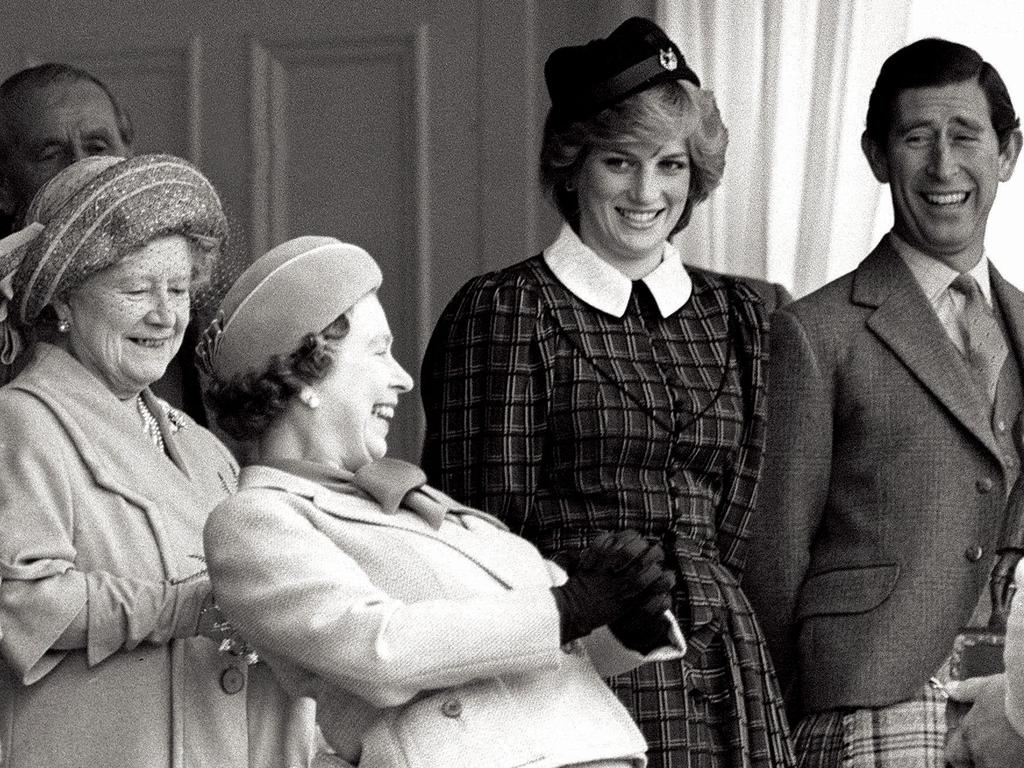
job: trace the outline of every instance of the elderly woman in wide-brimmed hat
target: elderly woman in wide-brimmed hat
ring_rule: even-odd
[[[222,245],[228,229],[218,196],[208,180],[189,163],[171,156],[147,155],[130,159],[89,157],[65,169],[38,192],[27,214],[28,226],[0,242],[2,355],[5,362],[25,363],[19,375],[0,391],[0,468],[0,726],[4,768],[199,766],[298,766],[308,764],[312,732],[311,703],[288,699],[252,658],[219,649],[227,629],[213,603],[200,536],[210,509],[235,488],[237,463],[214,436],[149,391],[178,349],[188,320],[190,293]]]
[[[291,688],[316,697],[321,730],[336,752],[332,764],[383,768],[643,767],[644,738],[599,674],[636,666],[652,651],[656,657],[678,657],[683,644],[665,612],[673,577],[660,565],[664,554],[633,531],[604,537],[583,553],[569,581],[530,545],[487,514],[466,507],[430,487],[418,467],[386,457],[388,428],[400,396],[411,388],[412,380],[391,355],[391,331],[377,293],[382,276],[374,260],[361,248],[324,237],[303,237],[284,243],[256,261],[228,293],[199,353],[212,377],[211,400],[221,428],[253,445],[253,464],[243,469],[239,492],[216,507],[207,524],[205,540],[211,575],[222,608]]]

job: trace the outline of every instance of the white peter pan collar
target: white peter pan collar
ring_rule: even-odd
[[[620,318],[625,314],[632,291],[632,280],[602,259],[591,249],[584,244],[568,224],[564,224],[555,242],[544,251],[544,260],[559,281],[580,300],[601,311]],[[692,293],[692,281],[683,264],[679,250],[672,244],[666,241],[661,263],[649,274],[642,279],[652,293],[662,317],[668,317],[686,304]]]

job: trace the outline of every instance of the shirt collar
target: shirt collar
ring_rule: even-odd
[[[632,280],[601,258],[590,248],[584,244],[568,224],[564,224],[558,237],[544,252],[545,261],[558,280],[579,299],[598,310],[620,318],[625,314],[632,290]],[[642,280],[651,291],[662,317],[668,317],[686,304],[692,293],[692,281],[683,264],[680,252],[672,243],[666,241],[661,263]]]
[[[939,260],[926,254],[912,246],[894,232],[890,232],[889,237],[895,249],[909,269],[931,304],[935,307],[952,282],[960,273]],[[988,303],[992,305],[992,293],[988,259],[984,252],[977,264],[968,271],[977,281],[983,295]]]

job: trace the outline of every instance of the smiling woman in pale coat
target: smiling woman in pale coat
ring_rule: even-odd
[[[205,544],[218,604],[292,691],[317,698],[320,728],[336,752],[329,762],[366,768],[504,766],[637,768],[646,764],[644,738],[600,676],[633,667],[650,657],[679,657],[684,645],[674,621],[665,615],[674,578],[662,565],[663,552],[632,531],[603,537],[581,553],[570,578],[495,519],[430,488],[418,467],[385,457],[389,424],[400,395],[410,390],[412,381],[391,355],[391,332],[376,293],[382,274],[364,250],[329,238],[305,237],[285,243],[259,259],[229,291],[198,352],[204,368],[214,376],[211,398],[221,426],[236,438],[252,440],[256,462],[242,471],[239,493],[218,506],[207,522]]]
[[[0,242],[0,349],[4,363],[28,361],[19,375],[0,391],[0,628],[0,765],[4,768],[208,768],[273,768],[308,765],[314,734],[311,703],[289,700],[264,668],[218,650],[223,636],[204,567],[201,534],[208,511],[234,487],[238,466],[217,438],[149,391],[179,348],[189,316],[191,291],[221,247],[228,229],[216,190],[196,168],[174,156],[144,155],[130,159],[88,158],[65,169],[39,191],[28,211],[29,226]]]

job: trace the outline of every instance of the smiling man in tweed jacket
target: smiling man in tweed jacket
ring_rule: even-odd
[[[984,251],[985,225],[999,182],[1009,180],[1022,144],[1019,123],[1001,78],[974,50],[934,38],[906,46],[886,60],[872,93],[862,145],[876,179],[891,186],[895,227],[856,270],[776,313],[773,320],[766,473],[744,586],[762,622],[792,715],[798,752],[809,766],[942,766],[946,701],[930,678],[942,680],[957,632],[972,619],[984,625],[988,582],[1004,520],[1007,494],[1019,472],[1016,425],[1022,404],[1022,352],[1024,348],[1024,297],[991,266]],[[981,342],[977,330],[986,319],[991,332]],[[976,286],[970,296],[959,285]]]

